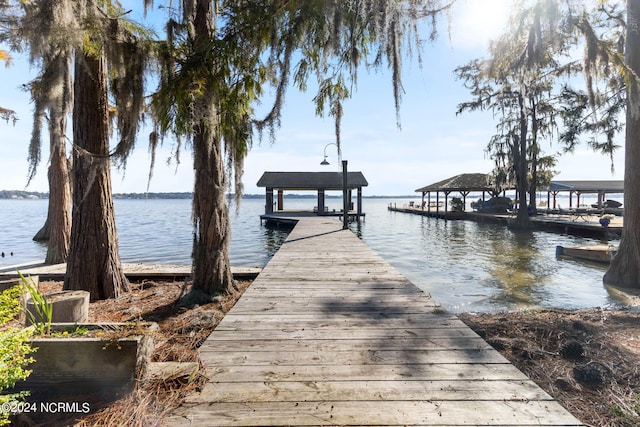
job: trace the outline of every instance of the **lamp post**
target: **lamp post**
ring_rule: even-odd
[[[343,230],[348,229],[348,221],[349,201],[347,200],[348,196],[347,168],[348,160],[342,160],[342,154],[339,146],[334,143],[329,143],[324,148],[324,160],[319,164],[324,165],[331,165],[327,160],[326,150],[328,146],[333,145],[337,147],[339,161],[341,161],[342,167],[342,180],[343,202]]]

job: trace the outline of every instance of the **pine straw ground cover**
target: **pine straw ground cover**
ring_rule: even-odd
[[[515,312],[494,314],[463,314],[459,317],[516,366],[558,401],[575,416],[588,425],[603,427],[640,426],[640,313],[628,311],[611,311],[596,309],[585,309],[574,311],[552,310],[527,310]]]
[[[155,351],[152,357],[153,362],[199,362],[197,349],[206,339],[248,286],[251,281],[238,281],[239,292],[235,295],[222,297],[216,302],[187,309],[178,306],[176,302],[185,291],[185,282],[161,282],[146,281],[139,283],[132,283],[132,291],[116,299],[101,301],[90,303],[89,322],[127,322],[140,320],[158,322],[159,330],[155,336]],[[37,419],[23,416],[13,420],[15,425],[44,426],[78,425],[83,426],[161,426],[163,416],[179,404],[187,394],[198,390],[206,380],[202,372],[194,378],[177,378],[165,381],[146,381],[140,384],[137,389],[125,398],[108,404],[95,401],[83,396],[90,404],[91,410],[89,414],[65,419],[60,415],[56,418]],[[59,282],[40,282],[40,289],[44,292],[60,290],[63,284]]]

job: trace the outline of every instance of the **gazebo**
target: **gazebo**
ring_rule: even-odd
[[[447,200],[450,193],[457,192],[461,194],[463,198],[463,206],[466,206],[466,196],[472,192],[482,192],[484,201],[486,192],[492,195],[496,195],[495,188],[491,185],[490,175],[481,173],[468,173],[456,175],[452,177],[421,188],[414,191],[422,193],[422,208],[428,207],[428,211],[434,205],[431,200],[431,193],[436,192],[436,200],[435,204],[436,210],[439,210],[440,203],[439,196],[441,192],[445,194],[444,209],[446,213],[448,211]],[[425,196],[428,198],[425,203]]]
[[[343,190],[343,179],[341,172],[265,172],[258,181],[257,186],[266,188],[266,195],[265,214],[270,214],[274,212],[274,190],[277,190],[277,210],[280,211],[284,210],[284,190],[313,191],[317,191],[317,214],[322,215],[327,214],[325,211],[325,192],[335,190]],[[369,185],[362,172],[347,172],[347,187],[348,193],[347,200],[351,200],[352,190],[357,190],[357,203],[356,216],[363,216],[362,207],[362,188]]]

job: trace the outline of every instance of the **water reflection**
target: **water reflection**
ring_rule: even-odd
[[[274,256],[278,250],[284,242],[289,234],[289,230],[283,229],[266,227],[262,227],[263,234],[262,239],[264,242],[264,248],[267,260]]]
[[[504,239],[493,239],[486,244],[489,249],[490,263],[489,278],[485,284],[496,287],[500,292],[495,297],[515,306],[539,305],[544,299],[543,285],[547,280],[548,273],[540,264],[541,257],[537,246],[536,235],[531,232],[514,232]]]
[[[592,265],[555,257],[555,246],[560,245],[579,245],[601,243],[595,239],[542,232],[514,232],[503,226],[469,221],[449,221],[394,212],[384,212],[384,214],[367,215],[367,221],[358,230],[364,241],[417,285],[429,293],[446,308],[452,311],[496,311],[530,307],[571,308],[620,305],[625,303],[618,295],[608,292],[602,284],[602,277],[607,265]]]

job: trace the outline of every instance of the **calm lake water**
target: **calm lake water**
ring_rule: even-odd
[[[530,307],[560,308],[615,307],[624,305],[624,301],[604,287],[602,281],[606,266],[555,257],[555,246],[619,242],[541,232],[521,234],[512,232],[501,226],[464,221],[447,221],[387,211],[389,203],[406,204],[404,199],[385,198],[381,199],[364,199],[365,222],[352,225],[352,230],[384,258],[414,283],[429,293],[446,308],[454,312],[469,311],[496,311]],[[190,264],[192,233],[190,200],[115,200],[115,206],[122,262]],[[0,250],[6,254],[0,261],[0,267],[44,259],[47,246],[30,240],[46,219],[47,200],[0,200]],[[231,207],[233,233],[230,255],[232,264],[240,266],[264,266],[286,237],[286,232],[261,226],[259,216],[264,210],[264,199],[244,199],[236,216],[235,205]],[[315,199],[285,199],[285,209],[312,209]],[[328,208],[340,209],[341,199],[327,199]]]

